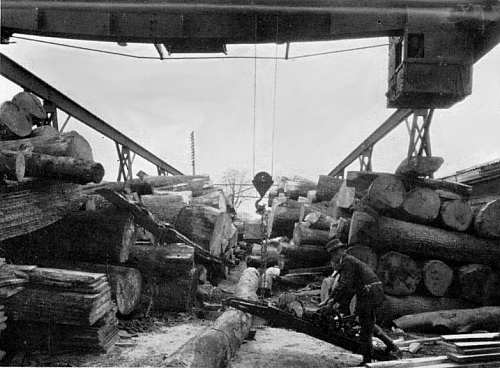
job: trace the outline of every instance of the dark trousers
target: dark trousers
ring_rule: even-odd
[[[376,310],[382,305],[384,298],[383,289],[381,285],[374,285],[369,290],[365,291],[358,296],[356,310],[361,328],[360,333],[360,348],[359,353],[363,355],[363,362],[371,362],[373,351],[372,342],[375,320]]]

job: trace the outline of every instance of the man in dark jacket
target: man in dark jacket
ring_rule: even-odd
[[[346,253],[347,246],[339,241],[338,239],[334,239],[326,245],[328,251],[330,252],[332,265],[339,275],[339,279],[337,284],[331,292],[326,308],[331,308],[332,306],[350,298],[354,294],[357,298],[355,313],[358,317],[361,328],[360,335],[360,340],[361,344],[359,353],[363,354],[363,362],[371,362],[372,356],[372,340],[375,323],[375,310],[383,304],[384,296],[382,284],[375,273],[368,265],[354,257]]]

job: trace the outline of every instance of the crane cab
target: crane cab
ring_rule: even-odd
[[[471,42],[469,34],[452,23],[439,24],[432,29],[413,27],[408,23],[403,35],[391,37],[389,45],[389,70],[387,100],[388,107],[395,108],[447,108],[460,101],[472,92],[472,68],[473,62]]]

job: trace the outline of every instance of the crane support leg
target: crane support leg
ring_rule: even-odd
[[[50,125],[56,129],[57,130],[59,130],[58,123],[57,108],[56,104],[49,100],[44,100],[43,102],[43,106],[45,110],[47,113],[47,119],[46,124]]]
[[[129,148],[116,143],[116,146],[118,155],[119,165],[118,176],[117,181],[121,181],[123,178],[123,181],[130,180],[132,179],[132,169],[133,157],[131,156],[131,152]]]
[[[372,158],[373,146],[369,146],[366,150],[362,152],[358,158],[360,165],[360,171],[368,171],[368,172],[372,171]]]
[[[410,134],[410,143],[408,147],[408,158],[416,156],[431,156],[431,145],[430,128],[434,111],[434,109],[430,109],[428,110],[415,110],[411,124],[406,119],[406,125],[408,129],[408,133]]]

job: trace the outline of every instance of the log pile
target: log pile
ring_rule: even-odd
[[[111,298],[110,287],[105,274],[82,272],[32,266],[13,266],[9,267],[22,274],[26,275],[27,279],[23,290],[3,300],[6,314],[10,320],[15,322],[10,325],[6,332],[8,341],[12,348],[33,350],[34,347],[46,349],[76,348],[81,351],[106,351],[113,346],[117,339],[117,321],[115,315],[115,308]]]
[[[468,308],[475,305],[500,305],[500,297],[498,292],[499,274],[497,259],[500,255],[500,237],[497,229],[500,223],[500,201],[492,201],[473,211],[468,201],[471,188],[461,184],[423,178],[442,164],[442,159],[436,158],[413,159],[402,162],[396,174],[365,172],[349,172],[346,179],[346,185],[353,188],[358,201],[350,218],[348,240],[349,246],[369,247],[378,259],[377,272],[383,283],[387,299],[379,317],[386,322],[403,315],[447,309]]]

